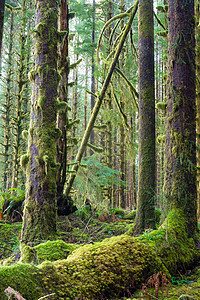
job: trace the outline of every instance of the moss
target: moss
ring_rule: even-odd
[[[44,105],[46,101],[46,97],[44,96],[40,96],[38,100],[38,105],[42,111],[43,107],[44,109]]]
[[[19,292],[26,299],[33,300],[37,299],[42,296],[46,295],[46,292],[44,286],[43,288],[42,275],[43,275],[41,270],[37,268],[32,265],[26,264],[14,264],[16,265],[0,267],[0,279],[1,277],[0,286],[0,299],[2,300],[6,300],[7,296],[5,295],[4,290],[9,286],[10,286]]]
[[[35,72],[36,71],[32,70],[28,73],[28,77],[31,82],[33,82],[35,79]]]
[[[161,110],[165,112],[166,111],[167,103],[163,102],[159,102],[156,104],[156,108]]]
[[[20,164],[23,170],[26,170],[26,167],[29,161],[29,157],[28,154],[23,154],[25,155],[22,155],[20,160]]]
[[[33,249],[35,249],[37,253],[38,263],[41,263],[46,260],[51,261],[55,261],[61,259],[66,259],[68,256],[70,254],[76,249],[79,247],[78,245],[68,244],[61,240],[57,240],[55,241],[48,241],[44,243],[38,245]]]
[[[188,238],[186,231],[186,220],[184,219],[182,211],[177,209],[173,209],[168,215],[168,216],[160,228],[157,230],[152,231],[148,233],[145,233],[138,238],[141,239],[155,249],[156,253],[160,258],[164,264],[171,274],[175,274],[179,271],[184,270],[190,265],[194,264],[199,255],[195,247],[194,239]]]
[[[164,143],[165,141],[166,135],[159,135],[157,138],[157,142],[160,143]]]
[[[63,101],[61,102],[57,101],[56,104],[56,108],[57,112],[60,112],[58,113],[63,112],[65,111],[67,107],[67,103]]]
[[[20,247],[21,253],[21,257],[20,262],[27,263],[32,263],[36,264],[37,262],[37,254],[33,247],[31,247],[22,243],[21,243]]]
[[[22,134],[23,139],[27,139],[28,137],[28,130],[24,130],[23,129]]]

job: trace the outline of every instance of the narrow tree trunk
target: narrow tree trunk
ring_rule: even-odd
[[[36,16],[35,27],[36,34],[34,42],[35,47],[34,49],[35,57],[33,70],[29,73],[32,84],[31,113],[28,141],[28,151],[26,155],[22,156],[21,161],[22,166],[26,171],[27,180],[26,183],[26,196],[23,220],[21,239],[23,243],[35,242],[38,243],[42,240],[50,239],[54,237],[56,232],[56,174],[57,170],[56,157],[56,141],[60,135],[60,131],[56,126],[57,111],[59,107],[59,103],[57,99],[58,74],[57,69],[57,22],[58,20],[57,1],[53,0],[44,1],[42,0],[36,0],[36,8],[35,12]]]
[[[155,228],[155,107],[154,84],[154,35],[153,12],[153,0],[139,0],[139,162],[138,185],[137,211],[136,222],[136,231],[140,233],[147,228]]]
[[[6,84],[6,92],[4,110],[5,108],[4,127],[4,144],[3,142],[4,150],[3,154],[4,160],[3,158],[4,168],[4,188],[7,189],[10,187],[10,177],[11,171],[9,167],[9,158],[11,150],[11,127],[12,103],[12,94],[11,90],[12,88],[11,83],[12,71],[13,53],[13,49],[14,19],[14,12],[15,11],[11,10],[10,28],[9,39],[8,63],[7,69]]]
[[[23,0],[21,18],[22,22],[21,26],[20,39],[20,50],[18,63],[19,63],[18,75],[17,84],[17,100],[16,115],[16,119],[14,119],[14,126],[13,130],[15,133],[14,148],[13,163],[13,167],[12,182],[11,186],[12,188],[16,188],[18,183],[18,179],[20,163],[19,154],[20,156],[20,150],[22,143],[22,132],[24,128],[24,127],[23,123],[25,114],[23,113],[22,106],[24,98],[24,89],[26,82],[25,77],[27,64],[26,66],[26,58],[25,54],[26,46],[26,37],[25,33],[26,25],[25,17],[26,9],[26,0]]]
[[[57,121],[58,127],[62,133],[61,137],[57,140],[57,163],[60,165],[58,169],[56,181],[57,181],[57,195],[58,213],[62,215],[63,214],[68,214],[73,211],[73,205],[70,198],[67,198],[63,196],[64,190],[64,186],[66,182],[67,164],[68,155],[67,148],[67,136],[68,124],[69,124],[67,107],[59,113]],[[60,70],[62,70],[61,79],[59,87],[59,97],[60,101],[68,103],[68,80],[69,68],[68,45],[68,36],[67,34],[60,47]],[[60,8],[59,31],[69,31],[69,25],[68,0],[61,0]]]
[[[196,94],[196,129],[197,137],[196,135],[197,143],[197,193],[198,213],[198,217],[200,217],[200,26],[200,0],[197,0],[196,3],[195,9],[196,15],[196,75],[197,79]]]
[[[91,113],[93,109],[95,104],[95,96],[94,98],[95,90],[95,60],[94,62],[95,48],[94,44],[95,42],[95,0],[93,0],[93,7],[92,24],[92,60],[91,77],[91,91],[93,94],[91,94]],[[93,144],[94,144],[94,139],[95,139],[94,135],[94,131],[92,129],[90,137],[90,143]],[[90,149],[90,155],[94,154],[93,153],[92,149]]]
[[[126,179],[125,172],[125,134],[124,125],[122,124],[120,125],[119,134],[119,162],[120,180],[122,180],[124,183]],[[125,187],[121,184],[119,188],[119,207],[125,209],[126,207]],[[123,72],[124,60],[124,52],[123,50],[120,56],[120,63],[119,61],[120,68]],[[120,12],[123,13],[125,12],[125,4],[124,0],[121,0],[120,3]],[[120,105],[123,110],[124,106],[123,96],[121,96],[120,97]],[[121,26],[121,30],[123,30],[124,24],[123,20],[122,19]],[[123,91],[121,91],[121,94],[123,95]]]
[[[181,210],[185,218],[188,234],[191,238],[197,230],[197,204],[196,181],[196,128],[195,121],[196,117],[195,112],[195,53],[194,10],[194,0],[189,1],[175,0],[168,0],[169,8],[168,12],[169,22],[169,32],[168,36],[169,42],[168,53],[168,80],[167,84],[168,88],[167,103],[166,130],[165,171],[165,193],[170,209],[174,208]]]
[[[0,70],[1,68],[1,56],[2,44],[3,34],[4,18],[5,4],[5,0],[1,0],[0,3]]]

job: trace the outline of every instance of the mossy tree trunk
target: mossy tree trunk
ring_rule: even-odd
[[[63,132],[57,143],[57,161],[60,165],[58,169],[57,176],[57,192],[58,214],[66,214],[70,213],[72,209],[72,205],[70,199],[66,199],[63,194],[64,192],[64,186],[66,182],[67,164],[68,155],[67,146],[67,132],[69,125],[68,115],[67,106],[64,110],[60,111],[57,121],[59,129]],[[68,45],[68,33],[64,38],[64,39],[60,46],[59,53],[60,51],[60,66],[59,66],[62,71],[61,75],[62,77],[59,86],[59,100],[62,102],[68,103],[68,82],[69,68]],[[69,15],[68,0],[62,0],[60,5],[59,24],[59,30],[69,32]]]
[[[154,34],[153,11],[153,0],[140,0],[139,3],[139,162],[138,185],[137,210],[136,221],[136,231],[140,233],[146,228],[154,228],[155,224],[155,107],[154,74]]]
[[[5,4],[5,0],[1,0],[0,5],[0,69],[1,67],[1,56],[2,42],[3,34],[4,18]]]
[[[198,213],[198,217],[200,217],[200,26],[200,0],[197,0],[196,3],[195,7],[196,23],[196,76],[197,78],[196,83],[197,83],[196,90],[196,131],[197,137],[196,135],[197,143],[197,193]]]
[[[173,208],[182,210],[187,222],[187,230],[189,236],[193,236],[197,229],[197,204],[196,181],[196,130],[195,121],[196,117],[195,112],[195,37],[194,0],[189,1],[175,0],[168,0],[169,7],[168,14],[169,21],[168,48],[168,85],[167,104],[166,127],[165,173],[165,194],[171,210]]]
[[[24,95],[25,87],[28,78],[26,78],[26,67],[27,69],[25,50],[26,52],[26,36],[25,32],[26,28],[26,4],[27,6],[26,0],[23,0],[22,6],[21,19],[22,21],[20,33],[20,47],[18,63],[19,64],[17,84],[17,94],[16,115],[13,119],[13,123],[14,127],[13,129],[14,137],[14,142],[13,149],[14,147],[13,162],[13,168],[12,181],[11,188],[17,188],[18,184],[19,171],[20,165],[20,160],[19,156],[21,152],[23,143],[22,140],[22,132],[24,128],[26,113],[23,112],[23,101],[26,100]]]
[[[57,27],[58,18],[57,1],[53,0],[44,1],[42,0],[36,0],[35,13],[35,32],[34,49],[35,57],[33,69],[30,73],[30,78],[32,82],[31,114],[30,119],[30,123],[28,139],[28,151],[26,155],[22,156],[21,161],[22,166],[26,171],[26,196],[23,219],[22,232],[21,237],[22,243],[39,242],[42,240],[50,239],[55,236],[56,230],[56,174],[57,170],[56,157],[56,141],[60,135],[60,131],[56,126],[57,112],[60,106],[60,104],[57,99],[58,74],[57,69],[57,38],[58,34]]]
[[[12,113],[13,98],[12,95],[12,74],[13,52],[13,46],[14,24],[14,10],[10,8],[10,24],[9,43],[8,58],[8,62],[6,74],[6,87],[5,100],[5,104],[3,104],[4,109],[3,118],[4,123],[2,127],[3,127],[4,132],[3,151],[2,156],[3,154],[3,159],[2,161],[4,165],[3,169],[4,175],[3,174],[4,180],[2,181],[4,181],[3,185],[5,189],[9,189],[10,187],[10,174],[11,174],[9,166],[10,161],[11,147],[11,129],[12,117],[11,119]]]

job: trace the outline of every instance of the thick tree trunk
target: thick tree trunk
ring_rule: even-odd
[[[146,228],[154,228],[155,224],[155,106],[154,83],[154,35],[153,12],[153,0],[139,0],[139,162],[138,185],[137,211],[136,222],[136,232],[142,232]]]
[[[196,130],[195,121],[196,117],[195,112],[195,44],[194,27],[195,23],[194,16],[194,0],[189,1],[175,0],[168,0],[169,8],[168,12],[169,24],[169,32],[168,37],[169,41],[168,68],[168,86],[167,107],[166,130],[165,172],[165,193],[170,209],[177,208],[183,211],[187,225],[188,236],[193,236],[197,229],[197,210],[196,177]]]
[[[0,70],[1,68],[1,58],[2,42],[3,34],[4,18],[5,4],[5,0],[1,0],[0,3]]]
[[[56,141],[60,135],[60,131],[56,126],[57,113],[59,106],[57,99],[58,74],[57,69],[57,19],[58,14],[57,7],[57,1],[53,0],[44,1],[40,0],[36,0],[36,7],[35,30],[36,34],[34,42],[35,46],[35,53],[34,68],[30,73],[30,78],[32,82],[31,114],[28,141],[28,151],[26,155],[22,156],[21,161],[22,166],[26,171],[27,180],[26,183],[26,196],[23,220],[22,233],[21,237],[22,243],[35,242],[40,242],[43,240],[54,238],[56,231],[56,174],[57,170],[56,157]]]

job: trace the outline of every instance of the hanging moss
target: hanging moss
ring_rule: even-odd
[[[23,129],[22,134],[23,139],[27,139],[28,137],[28,130],[24,130]]]
[[[67,107],[67,103],[63,101],[62,102],[58,101],[56,103],[56,109],[58,113],[61,113],[65,111]]]
[[[28,154],[23,154],[25,155],[22,155],[20,160],[20,164],[23,170],[26,170],[26,167],[29,161],[29,157]]]
[[[36,76],[35,71],[36,70],[32,70],[28,73],[28,77],[31,82],[33,82],[35,79],[35,74]]]

